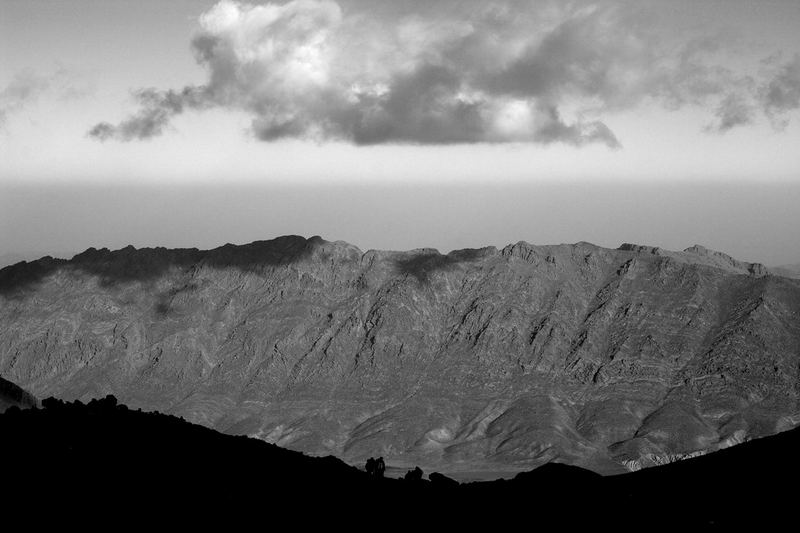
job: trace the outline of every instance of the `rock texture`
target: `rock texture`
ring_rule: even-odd
[[[128,405],[174,414],[231,434],[245,434],[300,451],[336,455],[355,464],[380,454],[392,462],[448,472],[487,470],[495,472],[526,470],[553,459],[603,472],[636,469],[692,456],[793,427],[800,421],[800,281],[770,274],[762,265],[745,263],[695,245],[681,253],[628,244],[614,251],[589,244],[535,246],[522,242],[505,247],[462,250],[443,255],[429,248],[406,252],[362,251],[346,243],[291,236],[239,246],[227,245],[210,251],[153,249],[88,250],[68,261],[48,258],[0,269],[0,374],[39,396],[87,400],[111,393]]]

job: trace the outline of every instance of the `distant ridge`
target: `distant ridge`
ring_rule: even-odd
[[[800,420],[796,407],[800,401],[800,282],[695,245],[679,253],[630,243],[613,250],[586,243],[537,246],[524,242],[441,253],[429,248],[407,251],[363,250],[341,241],[290,236],[238,246],[230,244],[210,250],[152,248],[90,249],[68,260],[47,258],[0,269],[0,373],[39,397],[88,400],[111,394],[135,408],[167,412],[230,434],[248,435],[306,453],[335,456],[355,464],[378,454],[395,464],[416,464],[457,477],[507,475],[555,460],[609,474],[678,461],[793,428]]]
[[[14,289],[15,284],[24,285],[27,279],[36,278],[58,268],[85,269],[90,272],[110,277],[119,276],[123,279],[135,280],[157,274],[166,266],[202,263],[221,266],[268,265],[283,261],[291,262],[311,252],[314,248],[345,249],[355,254],[363,254],[359,248],[344,241],[329,242],[316,235],[308,239],[294,234],[269,240],[240,245],[226,244],[213,249],[203,250],[196,248],[137,248],[131,245],[115,250],[91,247],[69,259],[56,259],[50,256],[44,256],[37,260],[19,261],[0,269],[0,292],[5,285],[6,291]],[[792,273],[797,265],[767,269],[762,263],[749,263],[735,259],[724,253],[712,250],[697,244],[678,252],[652,246],[624,243],[617,250],[668,257],[684,262],[718,268],[733,272],[761,276],[774,272],[777,276]],[[433,248],[420,248],[402,252],[369,250],[374,253],[432,256],[443,256],[438,250]],[[582,242],[572,245],[531,245],[523,240],[504,249],[522,246],[533,248],[551,248],[557,246],[584,246],[601,249],[592,243]],[[453,250],[442,257],[465,255],[476,249]],[[496,251],[494,246],[481,249]]]
[[[625,243],[619,247],[619,250],[630,251],[638,253],[658,255],[693,264],[698,264],[718,268],[732,272],[757,276],[763,276],[769,273],[768,269],[761,263],[749,263],[735,259],[726,254],[706,248],[700,245],[694,245],[680,252],[669,251],[658,247],[647,246]]]
[[[775,267],[771,267],[769,270],[777,275],[793,278],[800,278],[800,263],[795,264],[786,265]]]

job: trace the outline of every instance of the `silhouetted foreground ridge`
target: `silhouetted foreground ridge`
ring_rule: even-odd
[[[16,406],[24,408],[32,407],[37,405],[36,398],[20,387],[4,378],[0,377],[0,413],[2,413],[8,408],[12,406]]]
[[[513,480],[460,484],[436,472],[427,481],[416,468],[403,479],[389,479],[352,467],[337,459],[311,457],[251,438],[231,436],[166,415],[130,410],[110,396],[87,403],[44,400],[40,409],[9,408],[0,418],[0,451],[2,455],[2,485],[6,509],[67,507],[95,513],[129,512],[130,502],[159,502],[159,513],[167,511],[193,521],[220,517],[246,509],[270,514],[272,520],[290,519],[306,526],[325,523],[344,513],[353,521],[350,529],[367,528],[374,520],[391,521],[451,524],[515,524],[521,519],[532,528],[545,524],[606,524],[630,527],[637,523],[650,523],[650,529],[694,524],[715,525],[754,523],[780,523],[792,519],[797,498],[800,432],[796,429],[704,456],[625,475],[606,477],[576,467],[553,463],[516,476]],[[138,513],[155,513],[156,506],[138,505]]]

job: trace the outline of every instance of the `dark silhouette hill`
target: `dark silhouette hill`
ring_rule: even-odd
[[[86,401],[112,394],[131,407],[173,414],[228,434],[246,435],[315,455],[334,455],[353,465],[381,455],[391,464],[410,464],[456,476],[469,472],[508,475],[554,461],[611,473],[668,463],[796,427],[800,406],[800,281],[772,274],[760,264],[744,262],[697,245],[678,252],[630,243],[613,250],[586,243],[539,246],[524,243],[440,253],[431,249],[363,252],[348,243],[289,236],[240,246],[227,245],[211,250],[154,248],[90,249],[68,260],[45,258],[0,269],[0,374],[37,396]]]
[[[124,516],[165,526],[167,518],[188,525],[222,522],[229,526],[240,521],[307,528],[337,525],[352,531],[387,527],[524,527],[528,529],[605,526],[632,529],[665,530],[756,525],[763,527],[793,524],[799,469],[800,430],[796,429],[697,458],[627,474],[606,477],[574,466],[550,463],[512,479],[461,484],[434,472],[427,481],[419,469],[410,469],[404,480],[376,477],[332,457],[311,457],[247,437],[226,435],[172,416],[131,410],[110,396],[86,404],[49,399],[38,409],[9,408],[0,418],[0,454],[2,461],[3,516],[36,516],[37,524],[64,523],[65,517],[79,516],[82,523],[119,523]]]
[[[22,408],[30,408],[38,405],[36,398],[23,389],[11,382],[0,377],[0,414],[4,412],[8,407],[15,406]]]

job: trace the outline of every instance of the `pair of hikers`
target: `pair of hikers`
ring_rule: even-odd
[[[366,461],[365,470],[371,477],[380,478],[384,477],[385,467],[385,463],[382,457],[375,459],[371,457]],[[417,482],[422,480],[424,473],[417,465],[413,470],[409,470],[404,477],[404,480]]]
[[[365,469],[368,474],[373,477],[380,478],[384,477],[385,467],[385,463],[382,457],[380,457],[377,459],[370,457],[366,462]]]

